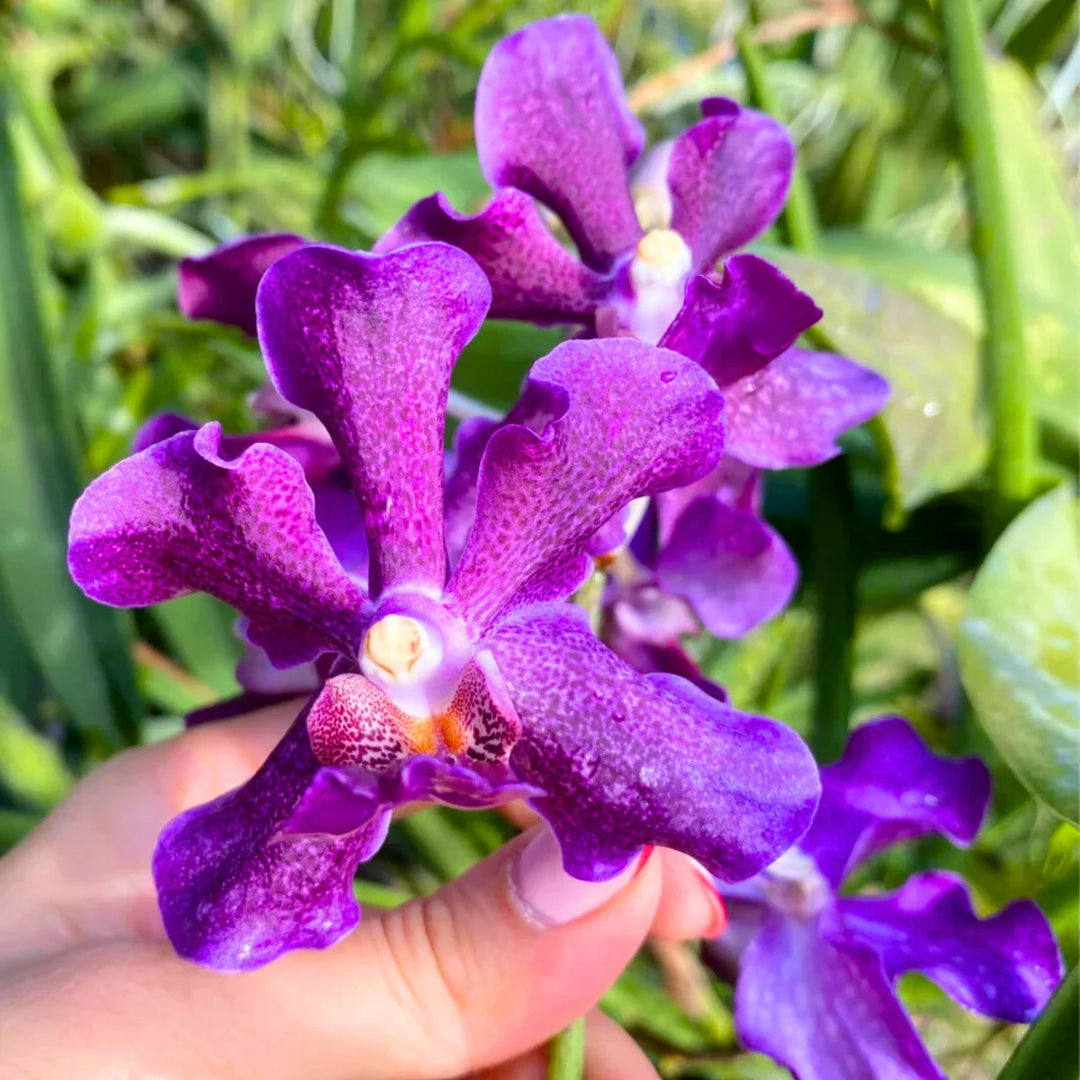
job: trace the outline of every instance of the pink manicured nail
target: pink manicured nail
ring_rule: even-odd
[[[713,911],[712,921],[708,929],[703,932],[702,936],[708,938],[720,936],[726,927],[727,923],[727,912],[713,876],[700,862],[691,856],[685,855],[687,861],[700,878],[705,888],[705,894],[712,903]]]
[[[561,853],[554,835],[548,827],[542,827],[532,837],[510,867],[510,891],[513,900],[526,919],[537,927],[544,929],[569,923],[594,911],[621,890],[639,871],[651,852],[651,847],[635,858],[626,869],[615,877],[603,882],[585,882],[572,877],[563,870]]]

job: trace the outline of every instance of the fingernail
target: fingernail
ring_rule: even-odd
[[[527,921],[543,930],[572,922],[599,908],[628,884],[644,865],[653,849],[647,848],[614,878],[601,882],[588,882],[572,877],[563,869],[561,852],[551,828],[541,827],[510,865],[510,896]]]
[[[702,882],[702,894],[711,908],[711,919],[702,933],[702,938],[712,938],[720,936],[726,928],[727,922],[727,912],[713,876],[700,862],[691,856],[687,855],[685,857]]]

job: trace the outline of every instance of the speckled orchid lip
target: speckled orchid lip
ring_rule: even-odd
[[[322,245],[300,246],[272,263],[258,284],[256,325],[272,383],[284,400],[307,415],[305,439],[321,424],[338,464],[308,487],[298,445],[257,437],[232,444],[215,425],[174,424],[92,484],[72,512],[69,563],[86,593],[104,602],[133,606],[203,588],[236,606],[247,635],[278,669],[317,662],[324,681],[286,738],[248,785],[175,819],[160,838],[153,867],[166,930],[181,955],[220,968],[253,968],[292,948],[328,946],[360,917],[348,885],[356,865],[379,848],[392,807],[419,797],[474,807],[526,796],[552,826],[568,873],[591,882],[613,877],[649,843],[682,848],[725,879],[745,876],[767,864],[806,826],[817,796],[816,772],[808,750],[791,731],[764,718],[748,717],[676,680],[639,676],[597,640],[579,610],[563,602],[590,572],[589,540],[623,506],[709,474],[723,454],[722,396],[700,365],[673,352],[628,339],[568,341],[534,364],[518,405],[501,425],[476,417],[458,431],[457,471],[444,477],[443,435],[451,366],[488,311],[489,283],[469,256],[443,243],[421,243],[381,256]],[[330,538],[349,498],[366,538],[360,565],[346,566],[336,555],[351,534]]]
[[[736,979],[736,1024],[744,1045],[775,1057],[804,1080],[834,1080],[835,1062],[847,1062],[851,1076],[943,1080],[893,989],[893,980],[906,971],[920,971],[970,1010],[1007,1022],[1031,1022],[1049,998],[1062,975],[1061,957],[1048,922],[1031,900],[1015,901],[990,918],[978,919],[963,881],[954,875],[935,871],[914,873],[898,891],[882,895],[839,895],[842,879],[864,859],[900,840],[939,832],[959,845],[973,842],[986,812],[990,794],[990,775],[978,759],[947,760],[931,753],[906,721],[892,716],[856,728],[840,761],[822,770],[822,798],[812,827],[794,848],[749,881],[719,887],[728,900],[729,928],[707,951],[718,968]]]

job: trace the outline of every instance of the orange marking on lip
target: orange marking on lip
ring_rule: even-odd
[[[437,752],[439,741],[434,718],[429,717],[417,718],[400,711],[397,721],[402,737],[406,744],[410,753],[428,755]]]
[[[439,728],[447,748],[455,755],[461,755],[467,750],[471,742],[471,731],[465,719],[458,714],[454,708],[452,703],[450,709],[438,717]]]

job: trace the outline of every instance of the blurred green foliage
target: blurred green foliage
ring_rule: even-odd
[[[286,230],[366,247],[417,198],[441,188],[461,210],[481,204],[486,190],[471,145],[471,94],[488,48],[509,29],[565,8],[552,0],[0,0],[0,768],[0,846],[13,844],[80,773],[122,744],[177,730],[182,712],[235,691],[232,615],[214,600],[194,596],[130,616],[89,605],[68,582],[64,561],[66,514],[82,483],[124,455],[140,422],[166,408],[242,430],[252,424],[244,399],[264,378],[256,348],[236,332],[180,319],[174,304],[176,260],[248,231]],[[996,773],[995,816],[970,852],[930,840],[888,853],[863,872],[863,884],[889,888],[919,866],[947,865],[966,873],[987,909],[1032,894],[1054,920],[1070,963],[1077,955],[1077,832],[1032,799],[976,723],[961,682],[956,645],[972,576],[987,551],[985,467],[991,443],[980,342],[984,328],[937,12],[931,0],[757,0],[749,8],[719,0],[580,0],[612,40],[650,137],[661,140],[687,125],[701,96],[723,93],[747,100],[746,78],[731,41],[750,14],[762,49],[763,78],[799,144],[820,237],[813,254],[787,252],[780,230],[761,246],[822,304],[824,339],[892,379],[895,395],[881,418],[848,440],[845,538],[851,560],[823,549],[805,473],[771,476],[767,511],[812,573],[791,610],[739,642],[693,641],[695,652],[741,708],[774,714],[807,733],[815,711],[816,584],[844,575],[855,599],[850,719],[901,711],[942,751],[983,753]],[[1080,244],[1075,209],[1080,138],[1075,4],[1066,0],[982,0],[989,36],[986,70],[1015,250],[1042,453],[1039,483],[1045,488],[1075,476],[1080,357]],[[604,1002],[653,1054],[665,1076],[753,1080],[782,1074],[764,1059],[739,1053],[732,1037],[729,989],[707,980],[694,1000],[672,990],[669,958],[643,954]],[[504,840],[511,829],[498,816],[436,810],[399,825],[357,891],[374,904],[426,892]],[[933,1050],[960,1077],[994,1076],[1019,1033],[970,1018],[924,982],[904,989]],[[558,332],[491,322],[465,352],[454,385],[495,406],[508,406],[529,363],[558,340]],[[1028,721],[1024,706],[997,696],[987,718],[998,747],[1037,791],[1031,765],[1002,743],[1001,728]],[[980,576],[972,617],[1009,620],[986,569]],[[1038,575],[1022,566],[998,593],[1015,599]],[[1075,700],[1060,721],[1075,731]]]

